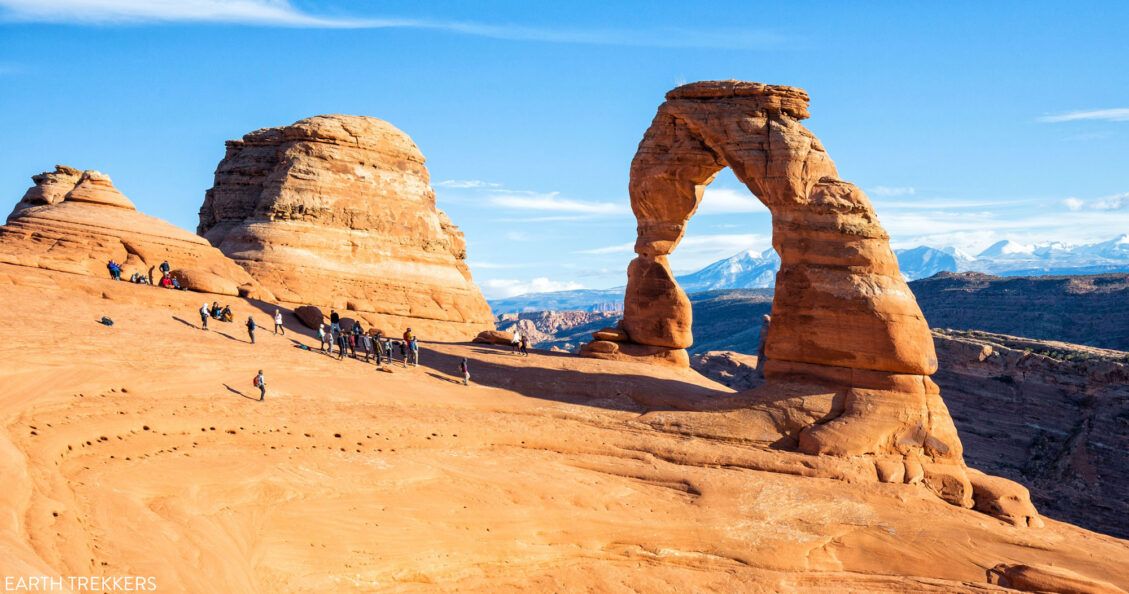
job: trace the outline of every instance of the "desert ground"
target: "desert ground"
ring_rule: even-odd
[[[547,591],[629,592],[748,591],[752,592],[995,591],[988,574],[1000,562],[1049,565],[1129,588],[1129,543],[1048,519],[1044,528],[1018,528],[978,512],[947,504],[920,485],[887,484],[819,471],[825,457],[781,452],[755,440],[703,436],[687,429],[718,414],[691,410],[704,401],[723,403],[733,392],[690,371],[539,351],[524,359],[496,346],[424,343],[420,367],[378,372],[374,366],[317,353],[317,339],[288,314],[286,336],[271,335],[264,303],[232,300],[236,324],[214,321],[202,332],[196,310],[210,296],[0,264],[0,307],[13,321],[0,327],[0,473],[6,484],[0,496],[0,573],[7,575],[151,575],[164,592],[286,592]],[[250,345],[241,322],[251,313],[259,320],[258,344]],[[251,381],[258,368],[265,372],[268,394],[262,403]],[[469,358],[473,385],[462,386],[457,363]],[[97,323],[103,315],[116,321],[112,328]]]

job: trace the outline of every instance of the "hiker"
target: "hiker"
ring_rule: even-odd
[[[331,347],[330,341],[327,337],[326,327],[325,327],[324,323],[319,323],[318,333],[319,341],[319,347],[322,352],[326,352],[327,345]]]
[[[225,305],[221,313],[220,317],[221,321],[230,323],[233,322],[233,313],[229,305]]]
[[[757,361],[755,369],[756,374],[763,379],[764,376],[764,366],[766,361],[765,354],[766,343],[767,337],[771,323],[771,315],[765,314],[762,319],[762,325],[760,333],[759,344],[757,354]]]
[[[386,349],[384,340],[381,332],[378,331],[373,338],[377,366],[380,367],[382,359],[385,355],[389,353],[389,349]],[[389,357],[389,363],[391,362]]]
[[[265,379],[262,370],[259,370],[253,381],[253,386],[260,388],[260,397],[259,401],[264,401],[266,392]]]
[[[347,339],[345,333],[339,330],[336,330],[335,334],[338,347],[339,353],[338,359],[341,360],[345,357],[345,353],[347,348]]]
[[[218,301],[213,303],[210,309],[212,319],[220,319],[223,310],[219,307]]]
[[[175,290],[183,290],[183,289],[179,282],[177,278],[170,275],[169,277],[171,280],[171,287]]]
[[[463,380],[464,385],[469,385],[470,375],[468,363],[468,359],[464,357],[461,361],[459,368],[463,375],[464,381]]]
[[[336,335],[340,330],[340,315],[335,311],[331,311],[330,319],[331,323],[331,329],[334,336],[336,339]]]
[[[162,272],[164,276],[169,276],[171,268],[167,260],[163,261],[159,268],[161,272]]]
[[[209,310],[208,306],[205,301],[199,311],[201,319],[202,326],[202,330],[208,331]]]
[[[515,329],[513,336],[511,340],[511,354],[516,354],[519,347],[522,339],[522,335],[520,330]]]
[[[357,348],[364,350],[364,341],[363,343],[364,332],[363,328],[359,322],[355,322],[351,330],[353,349],[353,357],[357,359]],[[367,354],[366,359],[367,361]]]
[[[413,335],[409,344],[409,350],[411,355],[412,365],[418,368],[419,356],[419,350],[418,341],[417,337]]]
[[[168,275],[164,275],[161,280],[160,283],[163,288],[171,289],[174,288],[173,279]]]
[[[285,335],[285,331],[283,327],[283,319],[280,310],[276,308],[274,316],[274,334],[280,334]]]
[[[112,280],[120,281],[121,279],[122,268],[115,260],[111,259],[108,263],[107,266]]]
[[[252,316],[249,316],[246,325],[251,344],[255,344],[255,334],[256,324]]]
[[[354,332],[346,333],[347,341],[352,358],[356,359],[356,336]]]
[[[523,356],[527,357],[529,356],[528,347],[528,338],[527,334],[522,334],[520,340],[520,349]]]
[[[361,337],[362,344],[364,351],[365,357],[364,362],[368,363],[373,352],[373,344],[372,337],[367,334],[362,334]]]
[[[403,341],[399,342],[399,348],[403,365],[406,367],[408,366],[408,343]]]

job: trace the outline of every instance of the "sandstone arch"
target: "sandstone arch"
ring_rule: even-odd
[[[820,141],[799,122],[808,116],[808,95],[798,88],[737,81],[697,82],[670,91],[640,144],[631,166],[630,201],[638,222],[637,255],[629,267],[622,328],[631,340],[613,345],[594,343],[585,354],[606,358],[634,358],[682,363],[692,342],[690,302],[672,275],[666,257],[676,249],[706,187],[726,166],[767,206],[772,215],[773,245],[781,257],[764,368],[769,384],[796,383],[832,386],[837,399],[823,417],[800,422],[794,440],[796,449],[812,454],[897,456],[907,460],[903,473],[886,464],[886,477],[901,480],[923,473],[920,463],[948,465],[952,472],[932,468],[935,490],[956,503],[971,506],[971,487],[963,470],[962,447],[936,385],[928,378],[937,368],[932,338],[924,318],[901,274],[885,233],[865,193],[842,179]],[[795,410],[790,409],[771,414],[793,418]]]

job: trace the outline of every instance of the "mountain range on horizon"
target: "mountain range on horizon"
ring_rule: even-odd
[[[953,247],[920,246],[894,250],[903,276],[910,281],[930,277],[941,272],[978,272],[1003,277],[1072,275],[1129,272],[1129,234],[1122,234],[1107,241],[1073,245],[1055,241],[1031,244],[1026,244],[1008,239],[1002,240],[973,255]],[[676,276],[678,283],[689,294],[712,290],[773,288],[781,261],[773,248],[762,251],[746,250],[708,265],[692,273]],[[624,286],[605,289],[586,289],[526,294],[488,301],[495,314],[551,310],[609,311],[622,307]]]

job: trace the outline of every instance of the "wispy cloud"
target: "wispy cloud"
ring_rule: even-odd
[[[1062,199],[1062,204],[1067,207],[1071,211],[1078,211],[1082,209],[1085,203],[1084,201],[1078,198],[1074,197],[1069,197],[1063,200]]]
[[[439,187],[458,189],[470,189],[493,188],[497,188],[503,185],[495,182],[490,182],[479,180],[443,180],[434,184]]]
[[[876,186],[869,190],[870,194],[875,196],[888,197],[909,196],[913,195],[917,192],[914,187],[904,186],[893,187],[889,186]]]
[[[496,193],[488,197],[489,203],[495,206],[511,209],[561,212],[566,213],[578,213],[596,215],[615,214],[626,211],[622,205],[609,202],[590,202],[561,198],[559,192],[550,192],[546,193],[509,191],[504,193]]]
[[[525,294],[583,289],[583,284],[573,281],[557,281],[544,277],[538,277],[530,280],[504,279],[491,279],[478,282],[486,297],[491,299],[511,297]]]
[[[404,18],[378,18],[362,16],[323,16],[301,10],[286,0],[0,0],[0,18],[9,21],[94,25],[161,23],[226,23],[258,26],[367,29],[400,28],[443,31],[458,34],[516,41],[622,46],[736,49],[760,49],[784,45],[789,40],[772,32],[733,28],[706,30],[668,28],[658,29],[629,29],[607,28],[578,29]]]
[[[1037,121],[1045,123],[1055,123],[1090,120],[1107,121],[1129,121],[1129,108],[1112,108],[1094,110],[1074,111],[1058,114],[1049,115],[1037,118]]]
[[[768,212],[766,207],[746,189],[715,188],[711,186],[706,189],[696,214],[729,214],[763,212]]]

